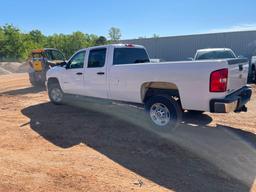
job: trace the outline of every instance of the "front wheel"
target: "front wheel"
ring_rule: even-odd
[[[52,84],[48,86],[48,94],[51,102],[57,105],[62,104],[63,102],[64,94],[60,86],[58,85],[60,84]]]
[[[178,126],[181,121],[182,117],[182,112],[180,104],[174,99],[169,96],[153,96],[146,101],[145,106],[146,112],[148,113],[148,117],[152,125],[156,128],[157,128],[157,131],[161,131],[164,132],[173,130]]]

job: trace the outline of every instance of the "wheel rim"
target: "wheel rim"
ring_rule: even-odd
[[[51,91],[51,97],[53,100],[53,101],[57,102],[61,102],[63,95],[60,89],[58,88],[53,88]]]
[[[153,122],[157,125],[160,126],[166,126],[170,121],[170,112],[169,110],[164,104],[160,103],[156,103],[152,105],[150,109],[150,117]]]

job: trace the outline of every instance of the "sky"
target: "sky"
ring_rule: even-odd
[[[75,31],[79,31],[90,34],[108,36],[108,30],[112,27],[116,27],[120,29],[122,34],[122,39],[132,39],[140,37],[152,37],[154,33],[160,36],[171,36],[228,31],[256,30],[256,0],[250,0],[183,0],[45,0],[41,1],[37,0],[2,0],[0,3],[0,26],[9,23],[19,28],[24,32],[28,32],[34,29],[39,29],[46,35],[57,33],[69,34]]]

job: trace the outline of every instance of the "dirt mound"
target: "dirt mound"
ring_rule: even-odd
[[[0,75],[14,73],[23,73],[28,71],[28,67],[29,67],[28,63],[24,62],[23,63],[15,62],[0,62]]]

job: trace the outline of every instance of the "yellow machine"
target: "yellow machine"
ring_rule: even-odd
[[[65,61],[65,57],[63,55],[59,50],[51,48],[46,48],[44,49],[37,49],[32,51],[31,55],[31,59],[29,62],[30,64],[29,77],[31,84],[35,86],[38,85],[44,85],[44,83],[46,79],[46,73],[48,69]]]
[[[41,72],[43,69],[43,65],[42,61],[43,63],[44,53],[43,55],[44,51],[43,49],[36,49],[38,50],[33,50],[32,53],[32,65],[33,69],[37,72]]]
[[[42,66],[42,62],[38,60],[34,61],[33,62],[33,67],[36,72],[41,72],[43,68]]]

